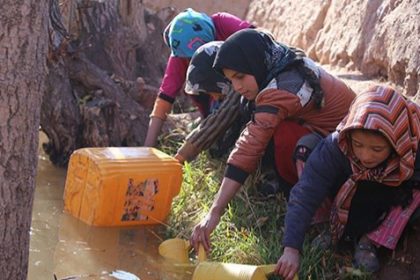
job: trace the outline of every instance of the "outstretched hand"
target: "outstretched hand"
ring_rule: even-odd
[[[198,223],[194,228],[190,238],[190,243],[193,247],[196,252],[198,252],[199,247],[200,243],[202,244],[207,254],[210,250],[211,246],[210,238],[210,235],[216,227],[218,224],[220,220],[220,215],[216,214],[212,213],[214,214],[208,213],[205,218]]]
[[[173,157],[181,164],[183,164],[185,160],[183,156],[178,153]]]
[[[277,265],[274,271],[274,273],[280,276],[284,277],[285,280],[293,280],[299,268],[300,258],[299,251],[296,249],[289,247],[285,247],[284,250],[283,254],[279,259],[277,263]]]
[[[228,204],[240,188],[241,184],[231,179],[224,177],[220,188],[211,207],[209,212],[203,220],[198,224],[194,228],[192,234],[190,238],[190,243],[193,247],[197,253],[199,248],[200,243],[202,244],[206,252],[206,253],[210,252],[211,246],[210,239],[210,235],[217,226],[224,211]]]

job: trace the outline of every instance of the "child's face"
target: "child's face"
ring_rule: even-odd
[[[257,83],[254,76],[252,75],[247,74],[238,72],[230,69],[225,68],[224,67],[223,72],[226,78],[230,80],[235,91],[239,93],[247,99],[250,100],[254,100],[256,97],[259,91]]]
[[[373,168],[377,166],[387,159],[392,152],[392,148],[386,138],[380,135],[371,133],[361,130],[356,130],[351,133],[351,143],[353,151],[356,157],[360,160],[361,164],[367,168]]]

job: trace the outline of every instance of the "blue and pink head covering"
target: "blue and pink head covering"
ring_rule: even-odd
[[[165,29],[164,34],[164,39],[171,49],[171,55],[177,57],[191,58],[196,50],[202,45],[215,40],[215,27],[211,18],[206,14],[197,12],[190,8],[188,8],[176,16]]]

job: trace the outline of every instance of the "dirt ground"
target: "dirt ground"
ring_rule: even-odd
[[[388,250],[380,251],[381,269],[376,275],[375,279],[386,280],[402,279],[413,280],[420,280],[420,226],[416,230],[408,228],[399,243],[397,249],[393,252]]]

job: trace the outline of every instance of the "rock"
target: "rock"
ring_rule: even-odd
[[[420,53],[419,49],[420,35],[420,2],[416,0],[407,0],[403,1],[393,0],[384,1],[376,0],[364,0],[360,1],[344,0],[282,1],[264,0],[254,1],[250,3],[247,19],[256,23],[260,27],[270,30],[279,41],[302,48],[307,51],[308,55],[323,64],[329,64],[344,67],[350,70],[358,70],[369,77],[383,78],[390,81],[403,88],[405,94],[419,99],[420,93]]]

